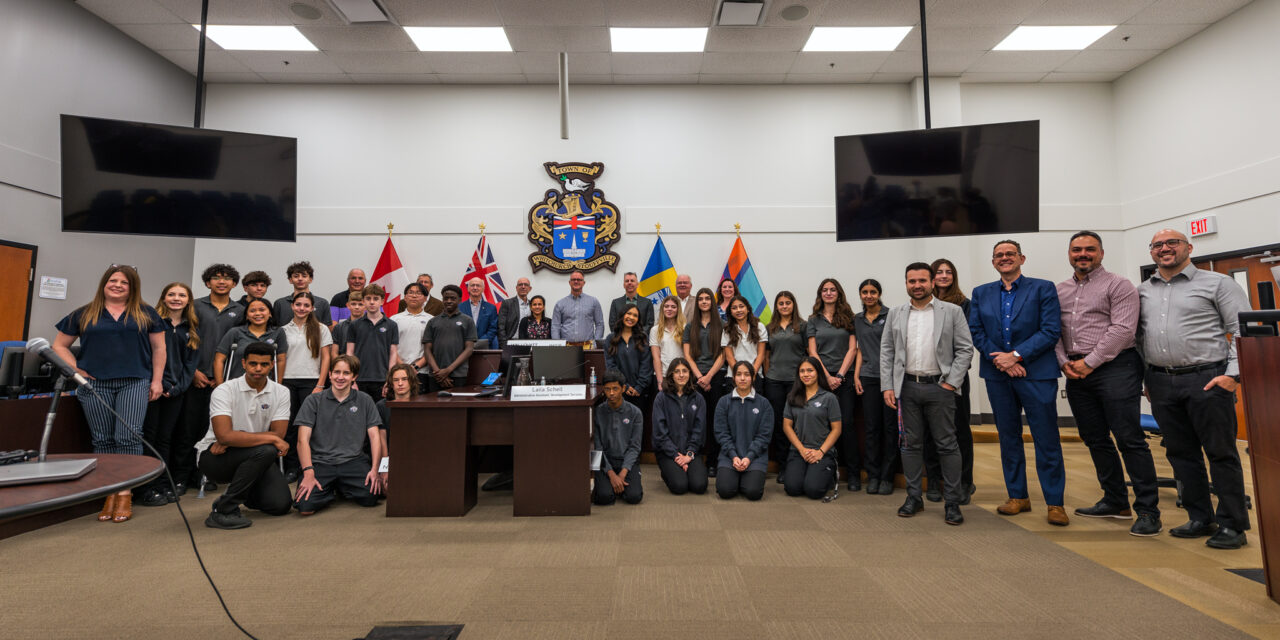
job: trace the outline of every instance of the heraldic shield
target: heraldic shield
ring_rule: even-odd
[[[548,162],[543,165],[549,176],[561,183],[561,190],[547,190],[543,200],[530,208],[528,237],[538,250],[528,256],[533,272],[544,268],[560,273],[579,271],[586,273],[605,268],[615,272],[620,257],[610,249],[620,240],[619,227],[620,213],[617,207],[606,200],[603,192],[595,187],[595,182],[604,169],[603,163],[571,163],[563,164]]]

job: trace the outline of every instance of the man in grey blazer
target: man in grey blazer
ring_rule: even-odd
[[[961,307],[933,298],[933,269],[928,263],[918,262],[905,267],[906,287],[911,302],[889,310],[881,341],[880,374],[885,404],[895,409],[901,404],[903,438],[902,460],[908,496],[897,515],[910,518],[923,509],[921,482],[923,463],[922,441],[924,430],[929,429],[940,457],[944,488],[945,508],[944,518],[947,524],[958,525],[964,521],[959,506],[968,502],[967,491],[960,490],[961,462],[954,423],[955,401],[973,356],[973,346],[967,320]]]
[[[516,338],[516,334],[520,321],[530,314],[529,303],[529,294],[531,290],[531,284],[529,278],[521,277],[516,282],[516,296],[504,299],[498,310],[497,327],[497,334],[498,348],[502,348],[509,340]]]

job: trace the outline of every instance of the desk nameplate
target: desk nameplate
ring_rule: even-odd
[[[580,400],[586,399],[586,385],[579,384],[571,385],[515,386],[511,388],[510,401]]]

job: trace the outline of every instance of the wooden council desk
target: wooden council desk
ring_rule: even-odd
[[[580,400],[515,402],[501,398],[447,397],[426,394],[413,401],[387,403],[391,410],[391,444],[392,456],[386,512],[389,517],[418,516],[464,516],[477,502],[477,446],[513,445],[514,469],[514,516],[590,515],[590,473],[588,465],[591,448],[592,400],[584,396]],[[479,387],[461,387],[460,392],[476,391]]]

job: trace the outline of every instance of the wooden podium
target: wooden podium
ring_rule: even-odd
[[[1267,593],[1273,601],[1280,603],[1280,596],[1275,589],[1280,570],[1280,393],[1276,393],[1280,386],[1280,337],[1239,337],[1237,345],[1241,379],[1242,398],[1245,412],[1256,509]]]

